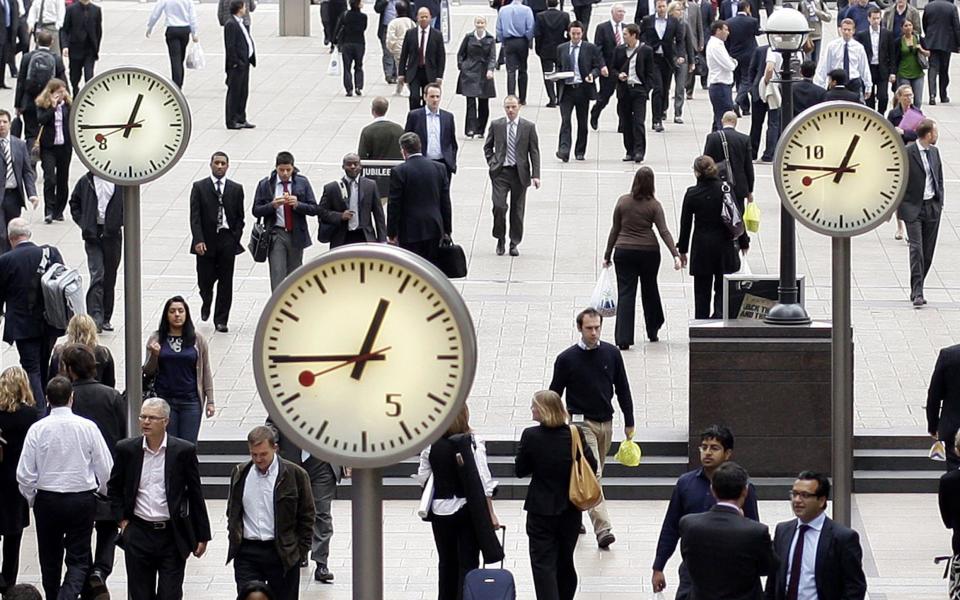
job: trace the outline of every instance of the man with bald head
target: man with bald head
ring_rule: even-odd
[[[327,183],[323,188],[318,216],[320,227],[319,242],[324,243],[329,242],[331,249],[339,246],[353,243],[386,242],[386,230],[383,207],[379,197],[377,185],[373,180],[363,176],[360,156],[355,153],[348,153],[342,159],[343,175],[340,179]]]
[[[410,93],[409,98],[409,109],[413,110],[423,106],[423,88],[430,82],[442,83],[445,67],[445,50],[442,33],[431,26],[434,17],[428,7],[419,7],[416,16],[417,26],[407,31],[401,48],[398,83],[408,83]]]

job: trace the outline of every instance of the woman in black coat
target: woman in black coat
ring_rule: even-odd
[[[466,106],[465,133],[468,138],[472,138],[476,135],[484,137],[489,115],[489,99],[497,96],[493,77],[497,59],[495,38],[486,31],[486,17],[478,16],[474,18],[475,30],[464,37],[457,54],[457,59],[459,75],[456,92],[466,97]]]
[[[737,249],[746,254],[749,246],[749,238],[745,232],[738,240],[732,240],[730,233],[722,219],[723,195],[717,167],[713,159],[707,156],[699,156],[694,163],[694,172],[697,178],[697,184],[687,189],[682,205],[678,248],[682,266],[688,264],[687,253],[690,248],[690,272],[694,279],[695,319],[722,318],[721,312],[723,275],[737,271],[741,267]],[[712,313],[711,308],[711,288],[713,292]],[[697,227],[693,232],[694,221]]]
[[[341,51],[342,61],[343,84],[347,97],[352,97],[355,89],[357,96],[361,96],[364,83],[363,60],[365,52],[365,32],[367,25],[367,15],[362,12],[362,0],[350,0],[349,9],[340,19],[335,39],[335,43]]]
[[[526,529],[529,540],[529,552],[537,600],[570,600],[574,598],[578,581],[573,555],[578,541],[582,518],[580,510],[569,501],[569,489],[572,463],[571,452],[572,438],[567,414],[560,396],[551,390],[535,392],[531,405],[532,417],[539,425],[527,428],[522,433],[515,462],[516,476],[521,477],[532,476],[523,508],[527,511]],[[581,431],[577,428],[586,459],[595,473],[598,464]]]
[[[45,223],[64,220],[63,212],[66,207],[68,197],[69,169],[72,152],[71,140],[69,132],[69,120],[71,99],[65,81],[53,78],[47,84],[36,100],[38,122],[42,129],[39,136],[40,154],[44,183]]]
[[[20,493],[16,477],[16,471],[26,434],[30,426],[39,419],[26,372],[19,366],[6,368],[0,376],[0,436],[6,441],[0,444],[0,517],[0,537],[2,541],[2,567],[0,571],[0,595],[15,584],[18,576],[20,548],[23,530],[29,525],[28,503]]]

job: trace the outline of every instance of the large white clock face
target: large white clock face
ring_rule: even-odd
[[[122,185],[133,185],[147,182],[160,176],[174,165],[185,150],[190,136],[191,123],[189,107],[179,89],[163,77],[139,67],[122,67],[101,73],[85,86],[74,101],[74,109],[71,114],[71,132],[75,149],[79,157],[90,170],[104,178]]]
[[[356,245],[334,250],[293,272],[274,293],[261,316],[256,334],[253,361],[260,396],[275,423],[302,448],[329,462],[359,467],[386,466],[410,456],[444,432],[460,409],[472,384],[476,360],[476,342],[472,321],[462,299],[442,273],[406,251],[383,245]]]
[[[832,102],[813,107],[796,117],[778,144],[775,160],[775,183],[783,201],[795,218],[813,230],[832,236],[852,236],[869,231],[887,220],[902,198],[905,187],[908,166],[905,151],[900,136],[892,125],[880,114],[864,106],[847,102]]]

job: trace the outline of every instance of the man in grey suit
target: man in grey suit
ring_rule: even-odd
[[[921,308],[926,302],[923,293],[923,284],[931,265],[937,238],[944,197],[943,171],[939,151],[936,147],[938,132],[935,122],[930,119],[924,119],[918,124],[916,131],[918,138],[916,143],[906,146],[909,168],[905,195],[897,211],[897,215],[905,224],[908,238],[911,288],[910,298],[915,308]]]
[[[510,95],[504,99],[505,117],[494,120],[491,125],[484,146],[484,150],[492,185],[493,221],[493,235],[497,240],[497,255],[504,255],[506,227],[505,217],[508,210],[506,194],[510,193],[510,226],[509,230],[510,242],[509,252],[511,256],[519,256],[518,246],[522,238],[526,190],[532,184],[539,190],[540,184],[540,154],[538,137],[534,123],[519,117],[520,105],[517,97]]]
[[[345,244],[386,241],[386,229],[383,208],[375,181],[361,175],[361,159],[357,154],[351,153],[344,156],[342,163],[344,175],[341,179],[326,184],[323,189],[319,205],[320,242],[329,241],[331,249]]]
[[[4,182],[4,191],[0,204],[0,254],[8,252],[11,248],[7,235],[7,225],[11,220],[20,217],[22,208],[26,207],[26,200],[30,201],[35,209],[39,202],[35,184],[36,177],[26,144],[23,140],[12,136],[10,132],[11,116],[8,111],[0,109],[0,159],[3,167],[0,171],[0,181]]]

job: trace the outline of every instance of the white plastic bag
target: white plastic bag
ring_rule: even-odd
[[[327,75],[334,76],[341,76],[341,56],[339,50],[335,50],[331,56],[331,59],[327,71]]]
[[[205,55],[199,42],[194,42],[189,47],[185,61],[185,66],[189,69],[194,69],[196,70],[203,69],[206,65]]]
[[[741,256],[741,265],[739,270],[734,274],[741,275],[751,275],[753,274],[749,264],[746,257]]]
[[[603,318],[607,318],[616,316],[617,292],[611,267],[604,267],[601,271],[600,276],[591,297],[590,306],[597,310]]]

